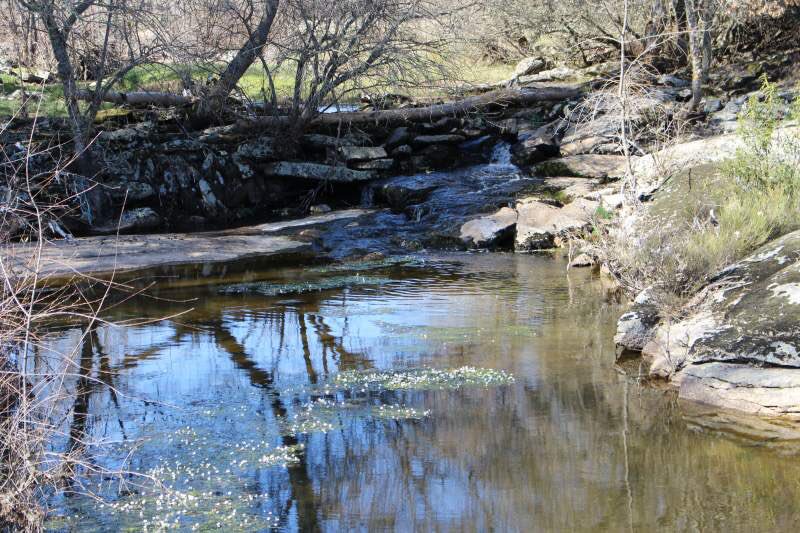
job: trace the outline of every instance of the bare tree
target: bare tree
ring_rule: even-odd
[[[105,95],[134,68],[151,60],[166,49],[160,38],[159,25],[156,15],[147,10],[147,5],[144,1],[118,0],[82,0],[63,2],[52,0],[18,0],[22,6],[39,19],[46,32],[55,61],[58,75],[63,87],[65,104],[72,129],[75,153],[84,153],[93,134],[93,122]],[[98,56],[91,76],[96,82],[88,88],[89,104],[84,110],[79,104],[80,92],[75,62],[80,34],[89,34],[89,40],[99,36],[101,45],[96,48]],[[112,49],[114,45],[123,51],[112,61]]]
[[[260,8],[261,13],[257,26],[251,30],[249,21],[256,10],[252,2],[245,3],[247,15],[242,16],[241,22],[245,26],[249,37],[223,71],[216,82],[210,89],[201,103],[198,109],[199,114],[209,116],[213,114],[219,114],[225,100],[257,58],[261,57],[267,44],[272,26],[279,8],[279,0],[265,0]]]
[[[276,67],[291,66],[294,78],[291,99],[290,119],[300,131],[326,107],[344,101],[353,100],[366,92],[428,87],[444,77],[444,67],[440,57],[442,41],[427,30],[426,26],[441,24],[444,18],[443,12],[426,0],[348,0],[334,4],[320,0],[285,0],[280,29],[274,40]]]
[[[76,155],[74,166],[82,176],[91,176],[95,172],[90,144],[94,134],[94,120],[107,93],[134,68],[150,60],[165,48],[160,38],[158,17],[147,11],[147,3],[142,0],[70,0],[66,2],[55,0],[18,0],[20,5],[36,18],[46,32],[63,90],[63,96],[72,133],[73,150]],[[82,95],[75,63],[81,36],[87,36],[90,41],[99,36],[100,47],[92,46],[97,53],[92,74],[94,82]],[[90,224],[94,218],[104,217],[104,197],[100,189],[80,182],[77,187],[88,191],[85,216]],[[112,46],[122,51],[112,61]],[[81,98],[88,100],[88,105],[80,106]]]

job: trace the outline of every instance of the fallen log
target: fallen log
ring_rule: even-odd
[[[121,92],[109,91],[103,96],[103,101],[123,105],[141,106],[150,105],[162,107],[191,105],[195,101],[194,97],[185,96],[171,93],[147,91],[127,92]],[[94,96],[93,92],[86,90],[79,90],[77,94],[78,99],[83,100],[92,100]]]
[[[512,107],[521,107],[540,102],[560,101],[576,97],[584,91],[586,85],[580,84],[569,85],[529,87],[514,89],[500,89],[451,102],[423,107],[352,112],[328,113],[322,114],[310,121],[309,126],[331,126],[341,124],[365,124],[372,123],[390,125],[411,122],[431,122],[447,116],[458,116],[497,108]],[[195,102],[196,98],[168,93],[142,91],[140,92],[108,92],[104,97],[104,101],[120,104],[137,105],[173,106],[189,105]],[[270,128],[286,126],[289,121],[288,117],[280,116],[272,116],[240,120],[235,129],[249,131],[255,128]],[[85,100],[92,99],[93,93],[83,90],[78,92],[78,97]]]
[[[579,96],[584,90],[584,85],[579,84],[574,85],[530,87],[515,89],[501,89],[451,102],[424,107],[381,110],[374,111],[347,112],[322,114],[310,121],[309,126],[334,126],[340,124],[374,124],[392,125],[410,122],[431,122],[449,116],[456,116],[485,111],[495,108],[520,107],[540,102],[549,102],[565,100]],[[254,119],[242,120],[237,123],[237,129],[248,131],[254,128],[269,128],[287,125],[287,117],[260,117]]]

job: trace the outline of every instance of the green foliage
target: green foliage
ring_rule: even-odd
[[[614,212],[610,211],[602,206],[598,206],[595,211],[594,216],[602,220],[611,220],[614,216]]]
[[[800,188],[800,140],[797,135],[783,135],[778,130],[782,119],[800,116],[800,97],[793,102],[788,113],[784,116],[784,106],[778,94],[776,85],[764,78],[762,85],[763,98],[754,95],[749,100],[739,119],[739,133],[744,143],[744,147],[740,149],[734,159],[723,166],[724,173],[734,179],[745,190],[756,189],[767,190],[777,187],[784,189],[787,194],[797,194],[796,189]]]
[[[15,76],[8,74],[0,74],[0,116],[11,116],[18,113],[23,102],[14,93],[21,89],[25,89],[26,101],[26,107],[29,114],[37,113],[44,116],[66,116],[66,109],[63,102],[61,85],[56,83],[42,86],[30,83],[23,83]]]

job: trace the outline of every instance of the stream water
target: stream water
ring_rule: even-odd
[[[156,287],[148,295],[111,308],[107,318],[118,321],[179,315],[145,324],[54,331],[53,344],[65,350],[74,345],[83,369],[70,385],[77,398],[60,447],[70,447],[78,440],[104,443],[86,451],[96,467],[131,471],[122,480],[110,475],[88,475],[79,491],[104,495],[104,502],[82,495],[54,496],[49,529],[57,531],[153,530],[170,528],[235,531],[452,530],[466,531],[789,530],[797,528],[800,469],[795,442],[774,428],[745,433],[727,417],[678,403],[670,392],[643,386],[615,368],[612,335],[621,307],[605,297],[601,282],[589,271],[566,271],[564,261],[550,257],[503,254],[452,254],[441,256],[417,256],[349,267],[263,270],[198,288]]]

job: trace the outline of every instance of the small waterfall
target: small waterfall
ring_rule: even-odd
[[[500,141],[493,148],[490,160],[490,165],[501,166],[513,166],[511,159],[512,158],[511,151],[511,145],[506,142]]]

